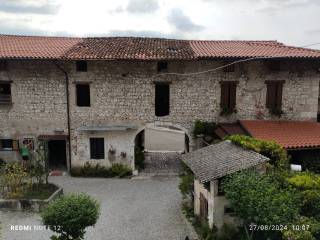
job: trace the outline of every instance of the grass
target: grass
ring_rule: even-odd
[[[29,188],[26,189],[23,194],[23,199],[41,199],[41,200],[49,198],[58,188],[58,187],[53,184],[49,184],[51,183],[47,184],[34,184]]]

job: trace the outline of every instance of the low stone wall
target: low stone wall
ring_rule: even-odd
[[[40,200],[42,199],[0,199],[0,209],[15,210],[29,210],[39,212],[46,207],[49,203],[57,198],[62,195],[63,195],[63,190],[60,186],[48,199]]]

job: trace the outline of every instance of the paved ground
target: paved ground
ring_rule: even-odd
[[[179,172],[181,167],[181,154],[173,152],[146,152],[145,155],[145,168],[142,173],[149,173],[163,175],[161,174],[168,175],[178,175]]]
[[[58,177],[51,177],[50,180],[63,187],[66,192],[84,192],[89,194],[101,202],[102,212],[98,222],[94,228],[89,228],[85,239],[105,240],[167,240],[184,240],[190,230],[187,226],[180,209],[181,196],[177,187],[178,183],[177,178],[127,179],[95,179],[73,178],[66,176]],[[23,212],[0,212],[0,220],[2,223],[2,238],[6,240],[43,240],[48,239],[51,234],[48,230],[16,231],[10,230],[11,225],[41,225],[41,220],[38,214]]]

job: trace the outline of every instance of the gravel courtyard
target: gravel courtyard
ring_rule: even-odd
[[[87,193],[101,202],[101,215],[98,222],[94,228],[88,228],[86,239],[127,240],[184,240],[190,230],[180,210],[181,196],[178,189],[178,179],[173,177],[169,178],[164,177],[135,179],[100,179],[72,178],[68,176],[61,177],[51,177],[50,181],[55,183],[63,187],[65,193],[72,192],[83,192]],[[25,225],[30,226],[41,225],[41,220],[39,214],[24,212],[8,212],[0,211],[1,230],[0,239],[11,240],[42,240],[49,239],[51,232],[47,230],[32,230],[28,231],[10,230],[12,225]]]

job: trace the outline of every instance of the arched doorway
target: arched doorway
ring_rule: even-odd
[[[191,139],[186,129],[181,128],[180,126],[165,124],[147,124],[147,125],[139,129],[136,134],[134,139],[135,153],[135,169],[137,169],[141,172],[148,173],[152,173],[171,174],[178,173],[180,168],[181,163],[180,159],[182,154],[189,151],[189,147]]]

